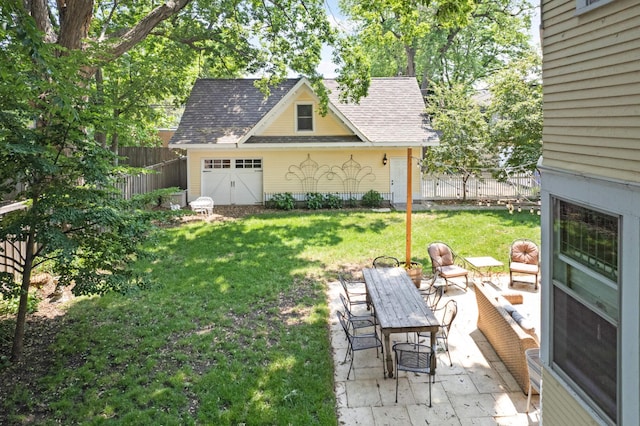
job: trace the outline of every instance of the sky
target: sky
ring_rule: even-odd
[[[348,24],[345,20],[345,18],[340,12],[338,5],[338,0],[325,0],[325,4],[330,22],[334,25],[342,28],[348,31]],[[332,78],[336,77],[335,66],[331,61],[332,51],[329,47],[324,47],[322,53],[322,59],[317,71],[326,78]],[[529,32],[534,46],[539,46],[540,44],[539,30],[540,22],[540,12],[539,5],[536,5],[534,14]]]

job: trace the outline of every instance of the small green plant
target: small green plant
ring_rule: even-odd
[[[281,210],[290,210],[294,209],[295,205],[295,200],[293,196],[289,191],[285,193],[278,193],[273,195],[269,203],[275,208]]]
[[[141,209],[151,209],[165,205],[169,205],[173,195],[180,191],[180,188],[176,187],[169,188],[164,188],[140,194],[133,195],[131,199],[134,206]]]
[[[349,197],[349,199],[347,200],[345,200],[344,205],[346,205],[346,207],[357,207],[359,203],[358,204],[358,200],[354,197]]]
[[[14,294],[8,294],[0,295],[0,315],[15,315],[18,310],[20,297],[19,292],[20,288],[16,287],[16,291],[12,292]],[[30,292],[28,297],[27,308],[27,312],[31,314],[37,312],[38,305],[41,300],[34,292]]]
[[[325,197],[324,204],[325,202],[325,207],[331,209],[338,209],[342,208],[343,201],[341,197],[337,194],[326,194]]]
[[[367,207],[379,207],[383,200],[382,196],[378,191],[372,190],[367,191],[362,197],[362,204]]]
[[[322,194],[318,193],[307,193],[306,196],[307,208],[313,210],[323,209],[324,205],[325,198]]]

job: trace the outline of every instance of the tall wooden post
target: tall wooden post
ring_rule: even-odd
[[[412,224],[411,225],[412,210],[412,148],[408,148],[407,153],[407,192],[406,225],[406,261],[405,266],[410,268],[411,262],[411,232]]]

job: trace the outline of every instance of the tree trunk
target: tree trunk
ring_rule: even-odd
[[[415,77],[416,73],[415,68],[415,60],[416,50],[415,48],[411,46],[405,45],[405,51],[407,58],[407,64],[406,73],[405,71],[406,76]]]
[[[118,156],[119,148],[119,135],[117,131],[118,130],[114,130],[111,139],[111,150],[115,156],[114,163],[117,166],[119,162]],[[117,121],[120,114],[120,112],[117,108],[114,112],[114,117],[115,121]]]
[[[57,43],[61,46],[71,50],[77,50],[82,48],[82,42],[88,37],[90,23],[91,23],[94,4],[93,0],[56,0],[60,18],[60,28]]]
[[[95,73],[96,89],[96,103],[100,105],[104,104],[104,92],[103,79],[102,68],[97,68]],[[106,132],[102,129],[96,128],[95,137],[96,140],[104,150],[107,148],[107,137]]]
[[[18,361],[22,356],[24,344],[24,336],[25,332],[26,316],[28,308],[28,302],[30,282],[34,256],[34,236],[33,231],[29,231],[27,240],[24,266],[22,276],[21,290],[18,311],[16,321],[16,325],[11,356],[11,361]]]
[[[471,174],[465,173],[463,175],[463,193],[462,200],[463,202],[467,200],[467,185],[468,181],[471,176]]]
[[[29,4],[29,11],[35,22],[38,29],[44,33],[44,41],[48,43],[55,43],[57,37],[51,23],[49,16],[49,9],[47,4],[47,0],[31,0]]]

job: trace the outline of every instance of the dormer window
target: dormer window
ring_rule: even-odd
[[[296,115],[297,131],[313,131],[313,104],[296,104]]]

